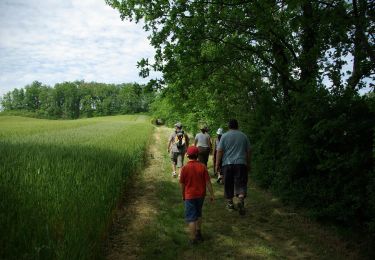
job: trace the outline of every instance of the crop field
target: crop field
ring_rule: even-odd
[[[118,116],[76,120],[54,121],[11,116],[0,116],[0,259],[89,259],[97,256],[111,216],[125,183],[130,175],[140,170],[144,161],[146,148],[153,129],[146,116]]]

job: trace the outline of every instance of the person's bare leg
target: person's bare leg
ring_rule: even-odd
[[[201,231],[202,222],[202,218],[200,218],[202,217],[198,218],[196,228],[196,237],[194,237],[198,240],[203,241],[203,239]]]
[[[173,177],[176,177],[176,164],[174,163],[172,163],[172,168],[173,172],[172,173]]]
[[[189,237],[190,241],[195,241],[196,232],[197,226],[197,221],[193,222],[189,222],[188,224],[189,232]]]
[[[244,200],[244,193],[243,195],[242,193],[238,195],[239,202],[238,204],[239,214],[241,215],[245,215]]]

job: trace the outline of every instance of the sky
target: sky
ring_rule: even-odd
[[[107,83],[126,83],[131,82],[146,83],[150,78],[144,79],[138,76],[139,69],[136,67],[137,61],[143,58],[153,59],[154,51],[147,38],[148,34],[142,29],[142,25],[127,21],[122,21],[118,11],[105,4],[105,0],[0,0],[0,96],[15,88],[22,88],[36,80],[53,87],[55,83],[79,80]],[[152,74],[151,76],[160,78],[160,74]]]

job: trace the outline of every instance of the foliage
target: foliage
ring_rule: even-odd
[[[139,63],[141,74],[147,75],[151,69],[161,71],[164,79],[152,84],[160,90],[160,95],[152,107],[154,114],[168,122],[181,121],[194,133],[200,120],[207,122],[213,130],[224,125],[227,119],[234,117],[240,121],[241,129],[249,135],[253,144],[253,178],[264,187],[271,189],[284,200],[310,209],[311,214],[325,220],[331,220],[353,226],[359,224],[365,227],[368,222],[373,229],[375,219],[374,208],[372,149],[374,125],[374,95],[359,96],[360,90],[373,91],[375,63],[373,31],[375,27],[373,2],[365,0],[333,1],[289,0],[246,1],[240,0],[216,1],[132,1],[106,0],[108,4],[119,10],[122,18],[144,22],[144,29],[150,32],[151,43],[157,49],[153,65],[145,60]]]
[[[8,116],[1,116],[0,121],[0,195],[2,199],[0,203],[0,259],[93,259],[98,255],[104,233],[111,218],[111,214],[121,194],[123,186],[131,174],[139,170],[143,164],[145,151],[152,128],[148,122],[136,116],[120,116],[90,119],[55,121]]]
[[[143,112],[147,112],[154,97],[153,91],[148,89],[144,86],[134,83],[123,84],[117,85],[91,82],[87,83],[82,81],[58,83],[52,88],[41,84],[43,83],[35,81],[31,85],[27,85],[24,89],[15,89],[5,94],[1,100],[1,104],[4,111],[23,111],[30,112],[37,117],[42,118],[56,119],[60,118],[65,119],[75,119],[85,117],[102,116],[120,114],[125,114]],[[24,113],[25,116],[31,113]]]

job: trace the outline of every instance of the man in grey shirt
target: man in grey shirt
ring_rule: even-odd
[[[220,140],[217,152],[217,162],[215,166],[216,170],[220,170],[220,166],[219,162],[221,161],[221,171],[224,176],[224,195],[227,200],[227,208],[230,210],[234,210],[233,200],[234,194],[239,200],[237,205],[240,215],[245,215],[244,200],[247,194],[248,173],[250,170],[251,152],[249,139],[244,133],[238,130],[238,123],[236,119],[231,119],[228,123],[229,131],[224,134],[223,135]]]

